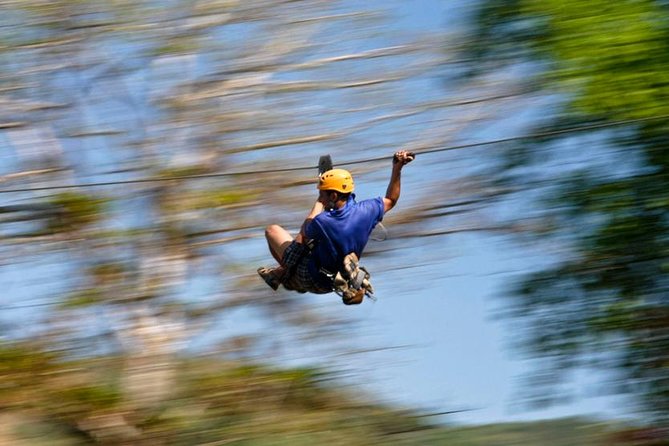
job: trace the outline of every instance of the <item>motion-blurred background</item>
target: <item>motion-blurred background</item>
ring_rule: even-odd
[[[663,1],[542,0],[483,1],[165,0],[0,0],[0,445],[309,445],[313,444],[584,445],[669,445],[669,5]],[[402,197],[369,244],[362,262],[372,273],[378,300],[347,308],[337,297],[271,291],[254,272],[258,266],[273,264],[262,235],[265,226],[277,223],[296,233],[314,200],[318,157],[327,154],[355,175],[358,200],[385,194],[393,152],[401,148],[417,152],[417,160],[404,169]]]

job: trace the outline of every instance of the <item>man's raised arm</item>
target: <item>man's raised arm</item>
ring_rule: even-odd
[[[404,165],[408,164],[410,162],[415,158],[415,154],[402,150],[395,153],[393,157],[393,163],[391,176],[384,200],[383,198],[384,208],[384,213],[385,213],[392,209],[399,199],[401,190],[401,171]]]

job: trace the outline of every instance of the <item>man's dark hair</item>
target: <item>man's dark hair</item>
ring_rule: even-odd
[[[336,192],[338,196],[338,200],[341,200],[348,201],[349,198],[351,194],[350,192],[348,193],[344,193],[337,191],[333,191],[331,192]]]

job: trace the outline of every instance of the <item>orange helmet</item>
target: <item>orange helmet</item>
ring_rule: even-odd
[[[349,193],[354,191],[354,184],[352,176],[349,171],[342,169],[332,169],[320,174],[319,181],[317,188],[320,190],[333,190],[342,193]]]

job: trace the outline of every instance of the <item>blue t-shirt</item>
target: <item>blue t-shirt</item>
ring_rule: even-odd
[[[315,246],[312,252],[308,266],[310,275],[322,286],[331,286],[331,281],[325,275],[319,272],[322,268],[334,275],[341,267],[345,256],[353,251],[360,258],[374,227],[382,220],[384,209],[383,200],[379,197],[359,202],[355,202],[355,195],[351,194],[345,206],[336,210],[325,211],[316,216],[306,228],[307,239],[315,240]]]

